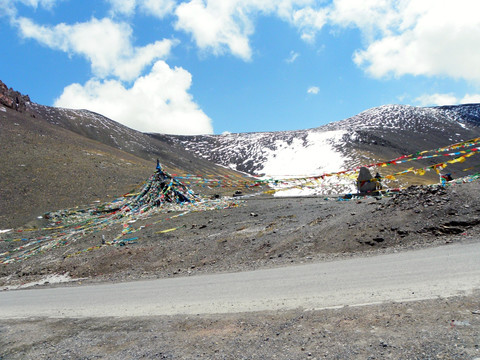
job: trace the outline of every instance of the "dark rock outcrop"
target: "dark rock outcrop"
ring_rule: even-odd
[[[0,79],[0,104],[1,104],[10,108],[16,110],[20,112],[26,112],[26,104],[30,102],[30,99],[28,95],[23,95],[19,92],[7,87]]]

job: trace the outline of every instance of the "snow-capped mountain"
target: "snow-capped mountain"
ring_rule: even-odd
[[[363,165],[387,161],[405,155],[442,147],[470,139],[480,137],[480,104],[423,108],[401,105],[387,105],[367,110],[353,117],[316,128],[304,130],[195,136],[178,136],[142,133],[126,127],[99,114],[84,110],[54,108],[33,103],[28,97],[8,88],[0,82],[0,104],[7,120],[17,115],[25,117],[27,135],[37,136],[38,131],[29,129],[40,126],[51,129],[42,135],[63,131],[63,137],[72,137],[70,144],[86,144],[78,154],[78,163],[89,159],[95,168],[98,164],[98,159],[94,161],[93,156],[103,158],[107,152],[124,162],[128,154],[139,158],[126,162],[146,165],[158,158],[171,171],[185,174],[216,174],[220,177],[242,179],[247,178],[230,170],[267,178],[282,179],[317,177],[351,169]],[[315,193],[339,193],[354,190],[355,179],[338,176],[324,176],[320,183],[312,184]],[[418,164],[401,164],[392,168],[371,169],[380,172],[381,177],[412,166],[416,169],[438,163],[438,159],[423,160]],[[18,152],[10,151],[14,155],[24,153],[23,147],[11,137],[5,136],[5,147],[11,149],[18,147]],[[438,182],[438,175],[433,170],[421,178],[420,183]],[[62,164],[66,164],[64,160],[66,152],[53,151],[54,146],[43,149],[54,154]],[[462,176],[468,174],[463,172],[467,167],[460,163],[447,166]],[[16,130],[22,130],[21,122],[7,121],[16,137],[21,138]],[[419,176],[410,180],[408,176],[403,176],[401,181],[393,186],[419,182]],[[87,149],[95,145],[107,146],[93,153]],[[311,184],[299,183],[299,188],[308,188]],[[478,161],[476,156],[468,159],[471,167],[471,161]],[[474,164],[473,171],[478,171],[480,164]],[[23,154],[21,165],[27,165]],[[32,140],[36,147],[41,142]],[[296,185],[292,179],[288,186]],[[11,168],[14,175],[16,168]],[[36,163],[33,157],[31,163]]]
[[[318,175],[346,170],[361,165],[390,160],[399,156],[436,148],[478,137],[480,136],[480,104],[423,108],[401,105],[387,105],[367,110],[353,117],[316,128],[305,130],[273,132],[194,136],[169,136],[153,134],[150,135],[176,145],[199,156],[226,167],[253,175],[282,178]]]

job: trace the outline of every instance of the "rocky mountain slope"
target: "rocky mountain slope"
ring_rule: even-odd
[[[154,162],[158,159],[173,173],[188,173],[195,174],[199,172],[203,173],[236,175],[212,163],[196,156],[192,156],[192,153],[157,140],[148,135],[129,128],[102,115],[86,110],[77,110],[45,106],[30,102],[27,106],[27,110],[37,118],[41,118],[49,123],[94,141],[99,142],[115,149],[126,152],[143,159]]]
[[[390,160],[402,155],[412,154],[424,150],[434,149],[480,136],[480,104],[423,108],[402,105],[388,105],[370,109],[348,119],[328,124],[314,129],[292,131],[195,136],[170,136],[150,134],[155,138],[181,147],[197,155],[227,167],[254,175],[261,175],[283,177],[320,175],[326,173],[347,170],[356,166]],[[428,177],[416,181],[424,182],[438,182],[438,176]],[[424,167],[434,162],[422,162]],[[410,183],[407,177],[403,185]]]

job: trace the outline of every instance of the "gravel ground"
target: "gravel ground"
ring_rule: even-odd
[[[480,201],[479,197],[480,181],[445,188],[415,187],[389,197],[378,198],[370,197],[342,201],[338,198],[265,198],[253,197],[230,208],[207,211],[194,211],[178,217],[181,212],[164,213],[130,224],[133,230],[146,226],[137,232],[126,234],[123,239],[136,238],[135,243],[122,246],[101,246],[103,241],[110,241],[123,232],[122,224],[72,240],[68,244],[12,264],[0,265],[0,286],[13,286],[38,281],[48,275],[63,274],[89,282],[102,281],[125,281],[146,278],[170,277],[220,272],[239,271],[355,256],[363,256],[455,242],[477,237],[480,229]],[[0,252],[18,247],[18,242],[0,242]],[[7,233],[0,235],[0,239],[13,237]],[[93,247],[99,247],[89,251],[84,251]]]
[[[120,226],[89,235],[69,244],[19,262],[0,266],[0,287],[15,286],[39,280],[53,274],[67,274],[84,282],[112,282],[161,277],[171,277],[230,271],[239,271],[355,256],[372,256],[376,254],[478,239],[480,218],[479,183],[474,182],[445,188],[414,187],[390,197],[378,198],[355,198],[348,201],[320,198],[253,198],[228,209],[196,212],[174,218],[172,212],[137,222],[132,226],[150,225],[135,234],[137,243],[119,247],[109,246],[67,257],[89,247],[101,244],[102,238],[110,239],[122,231]],[[114,359],[160,358],[259,359],[268,358],[291,359],[315,358],[342,359],[480,359],[480,301],[478,292],[453,298],[317,311],[293,311],[181,317],[81,319],[76,320],[34,319],[2,321],[0,325],[0,359],[91,359],[95,358]],[[1,242],[2,251],[12,244]],[[177,230],[165,233],[158,232],[173,228]]]
[[[218,315],[130,318],[70,319],[36,319],[1,321],[0,326],[0,359],[239,359],[476,359],[480,358],[480,292],[469,296],[408,303],[395,303],[360,307],[313,311],[294,310],[288,311]]]

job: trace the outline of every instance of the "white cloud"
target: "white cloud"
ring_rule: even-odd
[[[30,6],[34,8],[38,8],[39,5],[47,9],[51,9],[56,3],[64,0],[17,0],[13,0],[13,2],[19,2],[24,4],[25,5]]]
[[[422,106],[431,106],[436,105],[434,106],[449,105],[454,105],[458,103],[458,99],[452,94],[442,94],[437,93],[433,94],[425,94],[415,99],[415,102]]]
[[[459,0],[454,2],[450,1],[426,0],[421,1],[407,0],[396,2],[392,0],[372,0],[363,13],[357,10],[346,14],[347,10],[339,11],[336,21],[340,24],[344,21],[343,25],[355,25],[367,34],[377,33],[376,37],[369,39],[366,49],[357,51],[354,55],[354,62],[363,68],[371,75],[378,78],[390,75],[397,76],[407,75],[446,76],[457,79],[464,79],[468,81],[480,82],[480,47],[473,45],[480,43],[480,19],[477,15],[480,11],[480,3],[476,0]],[[352,4],[352,0],[337,0],[335,5],[346,3]],[[364,15],[370,11],[373,15],[369,17]],[[379,26],[374,25],[378,18]],[[343,20],[340,15],[344,15]]]
[[[467,104],[474,103],[480,103],[480,94],[467,94],[462,98],[460,98],[451,93],[449,94],[444,94],[437,93],[433,94],[425,94],[415,99],[415,102],[422,106],[443,105]]]
[[[11,0],[0,0],[0,7],[2,10],[0,13],[0,18],[4,16],[11,18],[15,17],[16,15],[16,9],[14,5]]]
[[[285,60],[287,63],[291,63],[295,62],[295,61],[300,55],[300,54],[292,50],[290,53],[290,56]]]
[[[246,61],[251,60],[253,52],[250,39],[255,31],[255,21],[261,16],[274,16],[287,22],[297,29],[300,37],[307,42],[315,42],[316,34],[327,26],[334,30],[341,28],[356,28],[362,33],[363,45],[353,53],[353,61],[361,68],[372,76],[378,78],[409,75],[440,76],[480,83],[480,47],[474,45],[480,43],[480,2],[476,0],[361,0],[332,0],[328,2],[320,0],[185,0],[181,2],[174,0],[104,0],[110,3],[112,14],[132,16],[138,11],[161,19],[171,14],[176,16],[175,29],[189,34],[200,50],[218,55],[230,54]],[[100,107],[89,95],[96,94],[102,99],[109,100],[106,89],[124,97],[148,87],[139,85],[154,77],[158,83],[169,81],[169,75],[179,79],[185,70],[176,68],[159,72],[158,68],[169,55],[172,47],[178,43],[174,40],[162,40],[138,48],[133,45],[134,38],[132,26],[125,22],[117,22],[109,18],[99,19],[93,18],[88,22],[69,25],[41,26],[26,18],[19,18],[14,21],[25,38],[33,39],[50,48],[63,51],[71,55],[80,55],[89,61],[95,78],[84,85],[75,84],[67,87],[59,100],[66,101],[70,95],[77,94],[90,104]],[[2,14],[14,19],[16,15],[16,4],[20,3],[34,8],[41,7],[49,9],[62,0],[0,0]],[[415,100],[419,103],[431,105],[453,103],[480,102],[477,94],[468,94],[461,98],[451,94],[423,95]],[[191,104],[183,109],[194,118],[208,117],[201,111],[188,94],[190,80],[181,82],[183,91],[172,89],[172,98],[179,99],[176,104]],[[164,101],[165,112],[158,102],[152,107],[157,107],[171,118],[180,113],[181,106],[171,107],[172,99]],[[155,70],[142,78],[138,78],[156,61]],[[300,55],[292,51],[286,62],[293,63]],[[313,86],[306,90],[310,94],[319,94],[319,87]],[[136,81],[132,88],[127,88],[122,81]],[[163,89],[163,97],[167,99],[170,90]],[[155,122],[148,120],[148,127]],[[112,77],[115,81],[103,81]],[[207,129],[204,123],[201,128]],[[112,100],[106,103],[116,103]]]
[[[163,18],[168,14],[172,13],[175,7],[176,3],[174,0],[140,0],[140,8],[147,13],[152,14],[159,18]]]
[[[112,12],[116,14],[120,14],[130,16],[134,15],[135,11],[137,7],[142,11],[147,14],[156,16],[160,19],[173,12],[175,5],[176,4],[174,0],[107,0],[111,6]]]
[[[480,103],[480,94],[466,94],[460,101],[461,104],[467,104],[476,103]]]
[[[306,7],[292,12],[292,18],[291,22],[301,31],[301,37],[303,41],[310,42],[314,42],[316,33],[321,30],[326,23],[328,18],[327,15],[329,10],[325,9],[321,9],[317,10],[310,7]]]
[[[107,0],[110,4],[112,12],[129,16],[133,15],[135,11],[136,5],[136,0]]]
[[[38,25],[25,18],[20,18],[17,22],[23,37],[33,39],[53,49],[61,50],[70,54],[80,54],[90,61],[93,73],[98,77],[102,78],[113,75],[122,80],[133,80],[140,75],[143,70],[155,60],[166,58],[175,42],[167,39],[153,43],[143,47],[132,47],[132,30],[129,24],[123,23],[116,23],[106,18],[99,20],[94,18],[88,22],[71,25],[61,24],[51,27]]]
[[[55,26],[41,26],[26,18],[20,18],[15,21],[23,37],[33,39],[50,48],[63,51],[71,55],[79,55],[84,57],[90,62],[94,78],[82,85],[77,83],[66,87],[61,95],[55,102],[55,106],[71,108],[83,108],[100,113],[134,129],[146,132],[155,132],[175,134],[204,134],[213,132],[211,119],[200,109],[188,92],[191,85],[191,73],[181,68],[171,68],[162,60],[170,54],[171,47],[176,44],[175,40],[158,41],[141,47],[132,46],[133,37],[130,25],[124,22],[117,23],[111,19],[92,19],[88,22],[69,25],[61,23]],[[153,62],[154,65],[146,76],[140,76]],[[127,86],[127,81],[133,81],[133,85]],[[125,12],[130,11],[126,2]]]
[[[85,85],[73,84],[65,88],[63,93],[55,102],[55,106],[70,108],[85,109],[100,113],[127,126],[143,132],[156,132],[172,134],[209,134],[213,132],[211,120],[198,106],[193,100],[188,91],[191,85],[191,74],[184,69],[176,67],[172,69],[163,61],[157,61],[148,75],[138,78],[131,88],[127,88],[120,82],[115,80],[101,81],[97,79],[91,79]]]
[[[391,26],[397,24],[400,19],[395,10],[396,6],[401,7],[404,0],[397,1],[389,0],[334,0],[328,14],[328,20],[331,24],[343,27],[355,27],[362,30],[363,34],[370,40],[377,34],[388,34]]]
[[[221,55],[229,52],[233,55],[247,61],[251,59],[252,51],[249,38],[254,32],[254,20],[261,15],[274,15],[290,23],[299,28],[304,38],[312,38],[314,33],[320,29],[326,22],[326,10],[322,9],[316,10],[308,6],[317,2],[313,0],[192,0],[182,3],[176,8],[175,13],[178,19],[175,26],[177,30],[181,30],[191,34],[198,47],[204,51],[210,51],[216,55]]]
[[[353,57],[354,62],[372,76],[378,78],[389,76],[419,75],[430,76],[442,76],[476,82],[480,82],[480,47],[473,45],[480,43],[480,2],[476,0],[459,0],[454,2],[447,0],[333,0],[329,3],[323,1],[305,0],[191,0],[180,3],[174,12],[177,17],[176,29],[189,33],[199,48],[217,55],[229,53],[244,60],[251,60],[253,51],[249,40],[255,30],[255,19],[260,16],[275,16],[290,23],[297,28],[303,41],[313,42],[318,32],[328,25],[332,28],[355,28],[360,30],[363,36],[363,47],[354,52]]]
[[[252,54],[248,37],[253,34],[253,25],[247,13],[245,7],[239,5],[237,1],[221,0],[211,0],[206,3],[200,0],[193,0],[187,3],[183,3],[178,6],[175,12],[178,18],[178,20],[175,26],[177,30],[181,30],[191,33],[198,47],[204,50],[211,50],[214,54],[219,55],[224,53],[228,50],[234,55],[246,60],[250,59]]]
[[[444,76],[480,83],[480,47],[473,45],[480,43],[480,2],[476,0],[361,0],[333,0],[329,2],[320,0],[186,0],[181,2],[174,0],[104,0],[109,2],[114,13],[131,16],[138,10],[161,19],[170,14],[177,16],[175,24],[176,30],[188,33],[201,51],[210,52],[216,55],[231,54],[246,61],[251,60],[253,52],[250,39],[255,31],[255,20],[261,16],[275,16],[289,23],[297,29],[303,41],[314,42],[317,33],[327,25],[331,28],[355,28],[360,30],[363,36],[363,46],[353,53],[354,62],[372,76],[377,78],[409,75]],[[63,31],[82,31],[86,37],[94,34],[93,45],[97,51],[87,48],[77,48],[72,42],[67,47],[69,52],[80,53],[91,61],[95,75],[102,76],[102,72],[111,73],[124,79],[135,77],[129,73],[138,72],[146,62],[162,59],[163,55],[144,54],[138,57],[136,65],[126,66],[110,60],[105,54],[113,50],[113,57],[118,59],[122,53],[127,61],[134,59],[137,50],[130,45],[125,47],[115,33],[126,39],[123,43],[130,44],[132,33],[130,26],[126,24],[107,25],[107,20],[98,21],[97,28],[109,29],[113,40],[108,46],[103,46],[106,40],[96,32],[93,19],[90,23],[50,28],[52,39],[49,43],[52,47],[66,36]],[[11,14],[15,9],[14,4],[21,2],[32,7],[51,7],[61,0],[0,0],[4,12]],[[23,25],[31,28],[31,32],[24,31],[27,36],[35,38],[35,31],[47,36],[45,27]],[[108,49],[101,52],[96,45]]]
[[[16,4],[20,3],[26,6],[29,6],[35,9],[42,7],[48,10],[52,9],[56,3],[65,0],[0,0],[0,17],[5,16],[9,17],[12,21],[17,15],[17,9]]]

